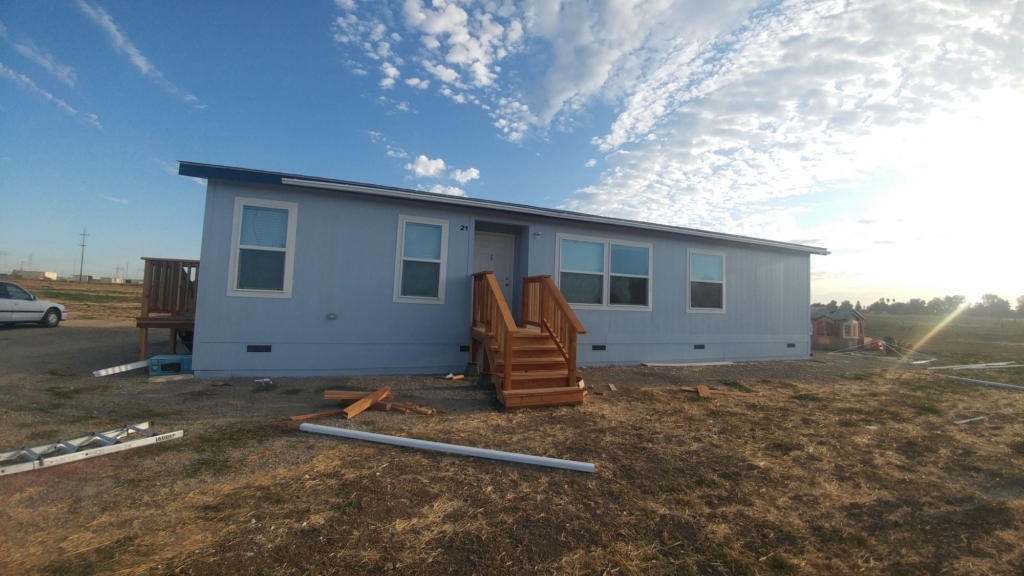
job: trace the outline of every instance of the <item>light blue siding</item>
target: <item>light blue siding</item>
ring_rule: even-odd
[[[469,358],[459,347],[468,344],[473,233],[475,229],[515,233],[516,295],[512,304],[517,317],[523,275],[551,274],[556,280],[556,233],[653,244],[652,310],[576,310],[588,333],[580,337],[579,356],[582,365],[731,360],[808,358],[809,351],[809,254],[600,224],[588,224],[460,206],[449,206],[344,193],[211,180],[209,184],[204,225],[193,366],[198,376],[258,376],[461,372]],[[234,204],[236,196],[298,203],[292,294],[290,298],[231,297],[227,295]],[[393,301],[399,215],[448,220],[447,273],[444,304],[418,304]],[[687,248],[725,253],[726,313],[688,313],[686,309]],[[272,345],[270,353],[246,352],[247,345]],[[606,345],[606,351],[591,350],[594,344]]]

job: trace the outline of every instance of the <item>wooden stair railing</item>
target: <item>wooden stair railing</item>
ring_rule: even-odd
[[[147,359],[148,329],[153,328],[165,328],[170,330],[168,349],[169,354],[176,353],[178,331],[189,333],[194,330],[194,325],[197,297],[199,261],[170,259],[144,258],[143,290],[140,315],[135,323],[140,330],[139,351],[139,360]]]
[[[524,278],[522,300],[522,326],[534,326],[551,335],[558,350],[567,363],[569,385],[574,386],[577,381],[577,336],[587,332],[557,286],[549,274]]]
[[[514,339],[519,330],[504,298],[492,270],[473,274],[472,313],[472,330],[482,331],[486,336],[484,354],[485,372],[491,370],[498,372],[498,358],[502,358],[501,374],[502,390],[512,390],[514,347]],[[475,360],[478,338],[471,338],[470,358]]]

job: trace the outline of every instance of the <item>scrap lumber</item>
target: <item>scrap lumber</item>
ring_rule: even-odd
[[[955,425],[962,425],[968,423],[984,420],[988,417],[986,416],[979,416],[981,417],[976,417],[962,420],[954,422]]]
[[[292,416],[291,415],[290,420],[295,421],[299,421],[320,418],[334,416],[342,414],[344,410],[337,410],[333,411],[323,412],[302,415]]]
[[[706,386],[702,385],[698,385],[696,388],[697,394],[698,392],[699,397],[706,398],[710,397],[711,393],[710,389]]]
[[[350,419],[368,409],[372,405],[380,401],[385,398],[390,396],[390,388],[383,387],[374,392],[357,401],[342,411],[346,419]]]
[[[698,386],[696,387],[678,387],[679,390],[690,392],[697,392],[699,395],[699,389],[704,388],[710,395],[739,396],[746,397],[753,396],[756,394],[729,390],[725,390],[711,389],[705,386]]]
[[[324,400],[349,400],[351,401],[360,400],[366,397],[371,392],[365,391],[353,391],[331,390],[324,390]],[[390,389],[388,395],[381,400],[388,400],[391,396]]]
[[[615,385],[613,384],[608,384],[609,390],[612,391],[616,391],[617,389]]]
[[[557,468],[589,473],[593,473],[595,468],[593,463],[565,460],[457,445],[393,436],[330,427],[305,423],[299,426],[300,431],[323,434],[347,438],[448,453]]]

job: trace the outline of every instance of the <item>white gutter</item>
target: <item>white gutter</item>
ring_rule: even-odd
[[[613,225],[685,235],[725,241],[750,244],[803,252],[820,255],[829,255],[829,250],[822,248],[758,239],[651,223],[629,221],[569,212],[562,212],[534,207],[501,205],[469,198],[450,197],[442,195],[377,188],[355,185],[282,177],[281,184],[287,185],[372,195],[461,206],[470,206],[516,213],[607,225]]]
[[[304,423],[298,427],[300,431],[336,436],[353,439],[369,441],[406,447],[423,449],[467,456],[478,457],[571,470],[582,472],[593,473],[595,469],[594,464],[507,452],[407,438]]]

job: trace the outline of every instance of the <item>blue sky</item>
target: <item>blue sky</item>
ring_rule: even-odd
[[[204,194],[203,183],[175,175],[177,159],[256,168],[415,188],[823,245],[834,254],[813,259],[813,298],[924,297],[995,292],[1008,299],[1024,293],[1019,217],[1024,208],[1016,173],[1018,137],[1024,130],[1024,3],[1016,2],[752,1],[452,2],[447,1],[258,3],[162,2],[108,3],[81,1],[6,4],[0,16],[0,267],[10,270],[24,264],[65,274],[77,271],[79,232],[88,228],[85,273],[111,275],[128,261],[134,274],[141,256],[198,257]]]

